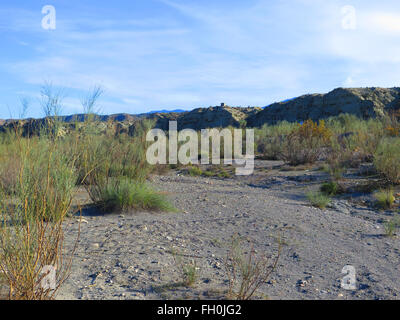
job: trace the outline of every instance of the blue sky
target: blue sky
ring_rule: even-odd
[[[63,89],[64,95],[62,114],[83,112],[79,101],[92,86],[100,85],[106,90],[100,105],[102,114],[125,112],[138,113],[161,109],[189,109],[219,104],[262,106],[306,93],[327,92],[336,87],[380,86],[385,87],[400,86],[400,1],[276,0],[95,0],[44,0],[2,0],[0,6],[0,118],[17,117],[20,111],[19,99],[26,96],[31,104],[27,116],[40,117],[42,112],[38,102],[41,85],[47,81]],[[42,9],[46,5],[53,5],[56,10],[56,30],[46,30],[41,27]],[[345,14],[342,10],[345,5],[355,7],[356,26],[350,29],[343,26]]]

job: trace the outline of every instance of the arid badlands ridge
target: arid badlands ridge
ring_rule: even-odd
[[[146,118],[155,120],[155,127],[166,130],[169,121],[174,120],[178,121],[178,130],[189,128],[197,130],[205,128],[225,127],[229,126],[238,127],[245,122],[248,127],[259,127],[265,124],[271,124],[285,120],[291,122],[310,119],[317,120],[345,113],[353,114],[362,118],[374,117],[381,114],[385,111],[400,109],[400,88],[338,88],[326,94],[309,94],[281,102],[275,103],[264,108],[258,107],[230,107],[223,104],[217,107],[199,108],[187,112],[149,113],[136,115],[126,114],[118,114],[98,117],[105,127],[112,125],[117,132],[134,132],[136,121]],[[24,123],[25,133],[33,131],[43,124],[44,119],[25,119]],[[63,116],[62,120],[66,123],[66,131],[69,126],[73,127],[84,119],[83,114]],[[13,124],[16,120],[0,120],[0,131]]]

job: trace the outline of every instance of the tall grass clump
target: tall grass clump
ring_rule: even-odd
[[[400,227],[400,217],[398,216],[395,217],[385,222],[384,225],[385,235],[388,237],[392,237],[395,235],[396,229]]]
[[[168,201],[164,195],[155,191],[145,184],[143,183],[136,182],[127,178],[120,178],[122,179],[117,179],[112,183],[108,184],[104,190],[101,191],[105,192],[101,196],[101,200],[100,204],[104,210],[108,210],[125,211],[131,209],[158,210],[167,212],[170,211],[174,211],[173,207]]]
[[[0,186],[4,192],[8,195],[13,195],[16,191],[18,177],[21,166],[21,159],[17,149],[13,135],[8,132],[1,134],[0,147]]]
[[[200,269],[197,265],[196,261],[193,259],[189,259],[191,260],[184,259],[184,255],[173,249],[172,248],[171,252],[173,256],[175,264],[178,270],[181,281],[178,283],[188,287],[193,287],[197,281],[199,277],[199,269]]]
[[[327,182],[321,185],[320,191],[324,194],[330,196],[334,196],[341,192],[341,187],[338,183],[334,181],[329,181],[331,182]]]
[[[146,143],[143,136],[138,134],[135,136],[122,135],[117,137],[108,135],[97,135],[89,134],[85,136],[84,149],[82,151],[81,166],[81,172],[88,172],[85,178],[84,185],[94,203],[99,204],[102,209],[109,209],[114,208],[120,210],[126,210],[129,208],[158,209],[163,210],[168,208],[166,201],[162,196],[145,185],[146,180],[152,169],[146,159]]]
[[[377,206],[382,209],[388,209],[392,208],[393,205],[395,200],[393,189],[394,188],[388,188],[386,189],[382,189],[374,193],[374,196],[376,200]]]
[[[387,137],[381,141],[374,155],[374,164],[378,172],[384,176],[388,181],[394,184],[400,183],[400,138],[391,137]]]
[[[9,299],[40,300],[52,299],[67,277],[71,262],[73,251],[69,259],[65,262],[63,221],[71,208],[76,178],[75,161],[74,153],[68,155],[58,151],[61,140],[54,127],[47,127],[44,134],[39,137],[22,138],[20,128],[15,128],[14,132],[9,132],[9,138],[15,151],[15,156],[19,161],[17,169],[12,178],[15,187],[11,194],[3,182],[0,189],[0,269],[8,290]],[[55,270],[54,279],[54,286],[43,286],[43,281],[47,274],[49,266]]]
[[[204,173],[203,172],[200,167],[194,166],[190,166],[188,169],[188,174],[191,176],[200,176]]]
[[[320,209],[324,209],[330,204],[331,200],[331,196],[323,192],[311,192],[311,191],[306,194],[306,196],[307,198],[311,204],[311,205]]]
[[[82,183],[86,189],[92,201],[103,210],[112,210],[125,211],[129,209],[141,209],[170,211],[173,209],[163,195],[153,190],[146,185],[146,180],[153,169],[147,161],[146,156],[147,145],[146,136],[147,131],[153,127],[154,123],[148,120],[144,120],[136,123],[134,132],[130,135],[126,133],[116,134],[115,130],[102,130],[102,123],[96,119],[94,112],[97,99],[101,96],[102,90],[96,87],[91,94],[81,102],[86,113],[85,123],[78,134],[79,146],[77,169],[79,173],[78,183]]]

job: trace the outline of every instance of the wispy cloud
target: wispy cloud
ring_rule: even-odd
[[[367,1],[354,1],[357,23],[356,30],[344,30],[341,26],[343,1],[302,0],[280,1],[255,0],[251,1],[197,1],[159,0],[148,5],[148,12],[120,18],[102,15],[93,9],[92,16],[58,12],[57,30],[49,32],[40,29],[40,13],[23,9],[13,16],[7,9],[0,10],[0,17],[9,15],[7,23],[0,25],[6,33],[14,35],[21,50],[30,50],[29,53],[3,60],[0,68],[10,77],[29,86],[39,86],[46,79],[57,85],[69,88],[76,95],[97,83],[104,86],[107,94],[102,108],[104,113],[121,112],[143,112],[160,108],[188,108],[212,105],[222,101],[237,105],[263,105],[305,93],[326,91],[338,86],[391,86],[398,85],[400,44],[397,40],[400,32],[400,13],[395,1],[387,1],[379,6]],[[73,97],[66,105],[67,112],[75,112],[78,99]]]

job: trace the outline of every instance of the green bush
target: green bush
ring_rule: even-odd
[[[396,231],[396,229],[400,227],[400,217],[397,216],[385,222],[384,227],[385,231],[385,235],[388,237],[393,237]]]
[[[330,204],[331,198],[330,196],[325,194],[321,192],[308,192],[306,195],[312,206],[322,209],[324,209]]]
[[[77,177],[75,166],[75,156],[73,151],[71,154],[60,151],[60,141],[56,141],[43,136],[42,137],[20,138],[14,141],[19,148],[14,148],[16,154],[8,155],[11,158],[2,164],[8,164],[5,169],[10,168],[11,159],[17,161],[13,169],[3,173],[0,187],[3,198],[8,195],[13,197],[13,203],[15,206],[12,210],[15,218],[23,221],[39,219],[50,220],[58,220],[62,219],[69,209],[75,192],[75,185]]]
[[[3,191],[8,195],[14,195],[17,187],[19,174],[21,169],[21,159],[19,155],[15,144],[0,144],[0,185]]]
[[[283,144],[283,159],[291,165],[311,164],[318,160],[323,153],[323,149],[329,146],[332,133],[325,125],[325,123],[322,119],[319,123],[316,123],[311,120],[307,120],[302,125],[298,124],[286,138]]]
[[[204,173],[203,172],[199,167],[192,166],[188,168],[188,174],[191,176],[200,176]]]
[[[331,182],[324,183],[321,187],[321,192],[329,196],[333,196],[338,194],[340,191],[340,186],[335,182],[331,181]]]
[[[5,156],[11,161],[18,159],[16,170],[8,171],[8,181],[13,182],[12,195],[3,179],[0,188],[0,265],[3,279],[6,283],[9,298],[19,300],[48,300],[54,298],[55,294],[67,277],[72,257],[75,249],[72,249],[69,258],[64,250],[63,239],[63,220],[70,211],[75,188],[76,177],[75,162],[76,151],[70,145],[71,153],[62,152],[61,146],[63,142],[59,135],[54,135],[53,127],[49,127],[47,131],[43,131],[40,137],[24,137],[16,130],[16,135],[10,135],[11,140],[6,143],[7,150],[13,150]],[[54,290],[44,288],[39,284],[47,266],[57,266]],[[3,139],[0,148],[4,148]]]
[[[114,181],[123,180],[122,178],[127,178],[133,180],[138,183],[144,183],[153,168],[148,163],[146,159],[146,143],[144,134],[139,131],[133,137],[123,134],[117,137],[109,134],[98,134],[91,132],[84,132],[80,140],[79,166],[80,176],[93,202],[97,203],[101,202],[105,192],[108,187],[114,184]]]
[[[382,140],[374,154],[374,164],[378,172],[382,174],[389,182],[396,184],[400,183],[400,138],[390,137],[392,138],[386,138]]]
[[[215,172],[210,170],[205,170],[207,171],[203,171],[203,175],[206,177],[213,177],[217,174]]]
[[[185,286],[190,287],[194,286],[197,281],[199,277],[199,268],[196,263],[196,261],[192,259],[193,260],[187,261],[187,260],[183,258],[183,254],[182,254],[177,251],[173,249],[171,251],[172,254],[181,279],[182,280],[178,283]]]
[[[250,240],[250,244],[246,245],[244,239],[238,235],[234,235],[232,238],[231,243],[229,247],[227,256],[224,262],[226,272],[228,277],[229,287],[227,295],[227,299],[245,300],[249,300],[253,298],[259,288],[266,283],[268,279],[277,268],[282,248],[282,243],[281,239],[278,239],[278,249],[275,257],[270,258],[256,251],[254,246],[254,242]]]
[[[229,178],[231,175],[226,171],[222,169],[218,174],[218,177],[221,178]]]
[[[393,194],[393,189],[391,188],[387,188],[389,189],[380,190],[374,193],[374,196],[377,202],[377,206],[382,209],[388,209],[392,208],[393,204],[394,204],[395,198]]]
[[[283,143],[288,135],[292,132],[296,125],[295,123],[291,123],[284,121],[274,125],[265,125],[261,128],[255,130],[255,141],[257,153],[264,159],[271,160],[281,160],[283,152]]]
[[[109,183],[102,192],[100,201],[98,202],[103,210],[107,210],[126,211],[130,209],[157,210],[166,212],[175,210],[173,206],[168,202],[165,196],[160,193],[153,190],[145,184],[136,182],[128,179],[129,178],[122,178],[120,179],[115,179],[109,180]]]

